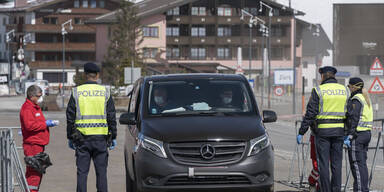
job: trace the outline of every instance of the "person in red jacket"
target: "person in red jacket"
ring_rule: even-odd
[[[20,113],[20,119],[21,127],[23,138],[23,147],[25,156],[34,156],[41,152],[44,152],[44,148],[49,142],[49,127],[57,126],[57,123],[51,120],[46,120],[38,104],[43,101],[42,91],[40,87],[36,85],[31,85],[27,90],[27,98],[25,102],[22,106]],[[32,168],[33,167],[28,166],[26,168],[26,178],[31,192],[39,192],[39,187],[41,182],[42,174]]]

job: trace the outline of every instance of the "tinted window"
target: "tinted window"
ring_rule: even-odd
[[[197,112],[203,112],[218,113],[222,112],[226,114],[231,113],[241,114],[253,112],[249,94],[244,83],[240,81],[214,80],[200,80],[172,81],[151,82],[149,86],[149,90],[148,107],[150,115],[169,114],[187,114],[189,113],[201,115]]]

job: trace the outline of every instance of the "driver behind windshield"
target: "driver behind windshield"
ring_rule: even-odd
[[[153,91],[153,99],[151,107],[151,113],[154,114],[158,114],[166,110],[174,109],[176,107],[172,105],[168,97],[168,93],[166,89],[162,87],[155,87]]]
[[[233,107],[232,100],[233,102],[233,93],[232,89],[229,89],[227,88],[223,90],[220,94],[220,100],[219,107],[221,107],[228,108]]]

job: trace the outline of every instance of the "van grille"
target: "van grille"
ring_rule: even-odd
[[[166,186],[187,185],[220,185],[247,184],[251,184],[250,180],[244,176],[234,175],[229,176],[219,175],[209,175],[205,176],[195,176],[193,177],[181,176],[170,178],[165,184]]]
[[[246,146],[246,142],[242,141],[227,141],[213,142],[207,141],[209,142],[186,142],[170,143],[168,146],[171,153],[174,159],[180,163],[189,164],[211,165],[216,164],[227,164],[235,162],[241,159],[245,152]],[[209,146],[214,149],[214,153],[213,157],[208,159],[203,157],[201,153],[202,147]]]

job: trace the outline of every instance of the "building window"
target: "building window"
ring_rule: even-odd
[[[82,24],[82,22],[81,18],[74,18],[74,24]]]
[[[50,24],[58,24],[58,22],[56,21],[58,21],[57,17],[51,17],[50,20]]]
[[[79,8],[80,6],[80,1],[79,0],[75,0],[74,3],[74,8]]]
[[[83,0],[82,3],[82,7],[84,8],[88,8],[88,0]]]
[[[96,0],[91,0],[91,8],[96,8],[97,6]]]
[[[272,47],[271,50],[271,58],[276,60],[280,60],[283,59],[283,48],[279,47]]]
[[[205,59],[206,57],[206,49],[204,48],[191,48],[191,58],[194,59]]]
[[[231,28],[229,27],[218,27],[218,30],[217,35],[220,37],[226,36],[230,36],[232,35]]]
[[[146,37],[158,37],[158,29],[159,31],[158,27],[143,27],[143,36]]]
[[[217,51],[217,58],[222,59],[229,59],[231,58],[230,49],[231,48],[218,48]]]
[[[176,7],[167,11],[167,15],[180,15],[180,8],[178,7]]]
[[[56,17],[44,17],[43,20],[43,24],[58,24],[58,18]]]
[[[6,24],[7,20],[4,16],[3,20],[3,24],[4,26],[8,24],[7,23]]]
[[[43,20],[43,24],[49,24],[50,23],[50,19],[46,17],[44,17]]]
[[[166,57],[169,59],[175,58],[179,58],[180,56],[180,49],[178,48],[167,48]]]
[[[2,36],[0,36],[0,43],[2,43]]]
[[[167,36],[179,36],[179,27],[167,27],[166,34],[167,32]]]
[[[232,9],[230,8],[225,8],[219,7],[218,10],[218,16],[232,16]]]
[[[244,9],[244,10],[253,15],[256,16],[258,15],[258,9],[253,7],[251,8],[247,7],[245,8]]]
[[[206,14],[206,7],[192,7],[191,11],[191,15],[200,16],[205,16]]]
[[[105,8],[105,1],[104,0],[100,0],[99,3],[99,7],[101,8]]]
[[[63,80],[63,73],[61,72],[43,72],[43,80],[46,80],[51,83],[61,83]],[[64,81],[66,84],[67,80],[67,74],[65,71],[64,76]]]
[[[205,27],[192,27],[191,30],[191,36],[198,37],[202,37],[206,36],[206,31]]]
[[[156,48],[143,48],[143,57],[146,58],[156,58],[157,54],[158,54],[158,49]]]

